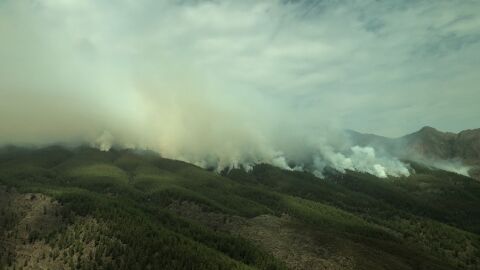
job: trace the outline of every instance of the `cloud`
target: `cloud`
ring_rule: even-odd
[[[95,142],[106,130],[117,144],[154,149],[166,156],[186,160],[204,166],[237,167],[265,161],[286,168],[293,161],[298,164],[326,163],[345,169],[360,169],[381,176],[390,173],[403,174],[376,154],[368,163],[359,167],[355,162],[372,157],[365,149],[355,151],[337,130],[345,127],[390,135],[403,133],[428,123],[442,129],[451,130],[477,125],[479,110],[475,103],[479,98],[477,73],[479,60],[480,16],[475,12],[480,7],[477,2],[423,1],[396,3],[369,1],[345,1],[340,4],[327,1],[140,1],[4,0],[0,4],[0,143]]]

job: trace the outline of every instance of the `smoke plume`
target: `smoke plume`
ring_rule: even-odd
[[[28,144],[45,145],[59,142],[67,144],[89,143],[106,152],[113,146],[155,150],[165,157],[183,160],[205,167],[250,169],[254,164],[267,163],[289,170],[310,170],[320,176],[326,165],[340,171],[355,170],[370,173],[380,177],[409,175],[408,167],[397,159],[378,153],[372,148],[353,145],[341,131],[350,116],[371,98],[376,101],[378,94],[350,93],[344,89],[381,89],[384,84],[366,85],[375,80],[366,76],[358,67],[377,60],[369,68],[384,79],[383,66],[405,62],[407,51],[399,51],[399,57],[383,63],[384,57],[353,55],[343,58],[347,52],[355,52],[358,42],[380,46],[367,48],[363,55],[390,50],[390,40],[381,44],[359,18],[347,15],[357,10],[354,5],[325,7],[330,12],[320,16],[308,16],[306,2],[288,3],[277,1],[259,3],[255,1],[138,1],[95,1],[7,0],[0,3],[0,144]],[[346,78],[352,83],[331,88],[332,83]],[[337,31],[329,26],[341,23],[346,31]]]

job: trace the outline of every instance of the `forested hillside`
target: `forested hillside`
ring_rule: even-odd
[[[379,179],[371,175],[353,172],[342,174],[332,170],[325,173],[326,179],[320,179],[306,172],[285,171],[268,165],[257,165],[252,171],[232,170],[217,174],[187,163],[162,158],[154,153],[114,149],[104,152],[89,147],[67,148],[54,146],[34,150],[9,146],[0,150],[0,269],[310,269],[480,269],[480,183],[470,178],[439,170],[433,170],[414,163],[409,164],[416,173],[406,178]]]

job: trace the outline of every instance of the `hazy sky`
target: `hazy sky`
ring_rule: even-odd
[[[347,128],[390,136],[399,136],[416,130],[425,125],[451,131],[480,127],[480,1],[441,1],[262,1],[56,0],[0,0],[0,142],[47,142],[98,137],[104,130],[121,141],[150,145],[153,140],[162,149],[210,148],[225,138],[235,138],[217,148],[238,151],[238,147],[261,151],[265,141],[278,140],[278,144],[288,144],[290,140],[313,135],[318,130]]]

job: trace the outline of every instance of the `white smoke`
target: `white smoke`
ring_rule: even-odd
[[[469,177],[471,177],[469,173],[469,172],[472,168],[472,167],[464,165],[460,160],[429,160],[423,159],[418,162],[420,162],[431,167],[451,172]]]
[[[106,152],[110,150],[112,147],[114,142],[114,138],[108,131],[104,131],[101,135],[101,136],[96,139],[92,146],[97,148],[102,151]]]
[[[410,47],[401,44],[393,48],[405,48],[398,59],[378,57],[392,51],[392,44],[412,38],[402,38],[400,28],[391,27],[392,40],[384,42],[363,26],[359,18],[369,16],[348,16],[356,11],[355,7],[325,10],[326,16],[304,16],[304,5],[280,1],[125,1],[75,1],[7,0],[0,3],[0,144],[38,144],[88,142],[105,152],[115,145],[155,150],[165,157],[182,160],[221,171],[230,168],[252,169],[255,164],[266,163],[288,170],[306,170],[320,176],[327,166],[339,171],[354,170],[369,173],[381,177],[409,175],[408,166],[393,158],[380,154],[372,148],[351,145],[341,131],[347,118],[356,123],[351,116],[377,105],[378,91],[368,97],[363,90],[375,88],[383,91],[390,81],[377,82],[382,79],[417,69],[408,67],[394,72],[383,67],[398,67],[411,54]],[[351,85],[361,85],[362,89],[353,92]],[[334,25],[344,25],[341,32]],[[400,91],[389,93],[395,98]],[[425,29],[433,28],[427,21]]]
[[[319,177],[323,177],[322,172],[327,165],[341,172],[348,170],[363,172],[371,174],[381,178],[385,178],[389,176],[398,177],[405,176],[409,176],[410,172],[407,165],[392,157],[378,157],[375,152],[375,149],[371,147],[352,146],[347,154],[336,152],[330,147],[324,147],[321,152],[322,156],[316,156],[313,163],[315,168],[313,173]]]

